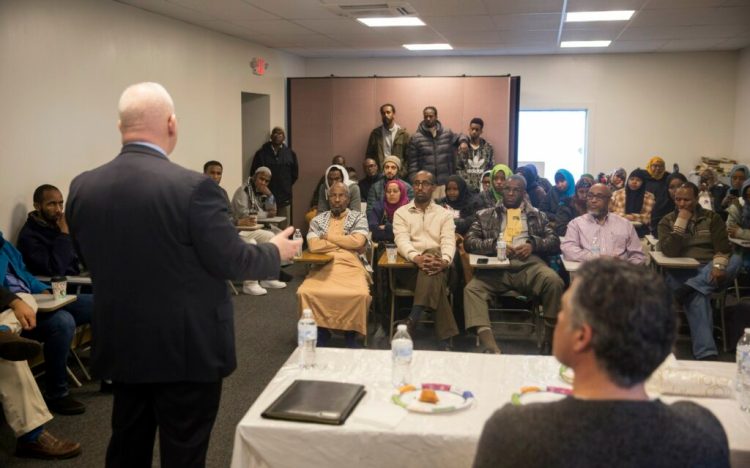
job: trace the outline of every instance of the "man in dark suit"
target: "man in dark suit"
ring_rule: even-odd
[[[113,380],[112,434],[105,463],[109,467],[151,467],[154,436],[158,425],[162,466],[204,466],[211,431],[219,404],[222,380],[236,368],[232,307],[226,279],[262,279],[278,275],[281,260],[292,258],[300,242],[290,241],[291,227],[261,246],[244,244],[229,221],[226,200],[214,180],[173,163],[167,158],[177,143],[177,123],[171,97],[160,84],[143,82],[126,88],[119,101],[119,124],[123,145],[120,155],[110,162],[76,177],[71,184],[66,211],[74,241],[91,272],[96,291],[93,322],[93,370],[97,375]]]

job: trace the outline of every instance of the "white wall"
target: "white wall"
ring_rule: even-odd
[[[90,0],[1,0],[0,5],[0,167],[0,229],[13,241],[31,206],[33,188],[43,183],[56,184],[66,196],[70,180],[79,173],[112,159],[120,149],[116,105],[120,94],[127,85],[141,81],[158,81],[165,85],[175,101],[180,133],[177,147],[171,159],[187,167],[202,171],[202,164],[209,159],[219,159],[225,166],[224,188],[231,194],[241,182],[241,91],[271,95],[271,125],[285,125],[285,77],[304,75],[304,62],[299,58],[112,1]],[[255,55],[269,61],[270,68],[263,77],[253,76],[249,63]]]
[[[736,107],[734,131],[734,153],[744,161],[750,161],[750,47],[742,50],[740,54],[737,77],[736,98]]]
[[[584,108],[589,110],[587,168],[589,172],[610,171],[620,165],[629,170],[639,166],[644,167],[651,155],[662,155],[670,168],[675,161],[684,169],[693,165],[702,156],[733,156],[734,121],[738,52],[712,52],[707,53],[577,55],[510,57],[448,57],[373,59],[307,59],[306,76],[423,75],[490,75],[509,74],[521,76],[521,109]],[[400,122],[412,132],[418,122]]]

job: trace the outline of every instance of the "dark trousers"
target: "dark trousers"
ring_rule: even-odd
[[[158,426],[159,432],[161,467],[204,467],[209,440],[219,406],[222,381],[208,383],[186,382],[142,384],[129,384],[114,382],[113,388],[112,433],[106,456],[106,467],[112,468],[152,467],[154,438]]]

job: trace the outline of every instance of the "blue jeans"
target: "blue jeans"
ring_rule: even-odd
[[[37,317],[37,327],[30,331],[24,331],[21,335],[44,343],[43,349],[46,369],[45,378],[45,394],[47,398],[52,399],[64,397],[69,393],[66,367],[71,343],[75,333],[75,328],[79,325],[90,323],[93,309],[93,294],[78,294],[77,300],[61,309],[51,312],[38,312]]]
[[[697,292],[691,295],[685,306],[685,313],[688,320],[691,336],[693,355],[698,359],[719,354],[713,336],[713,317],[711,303],[711,294],[724,288],[735,279],[742,264],[742,258],[738,255],[731,255],[726,271],[726,277],[722,284],[717,285],[710,282],[710,273],[713,268],[713,263],[709,263],[699,269],[697,275],[695,270],[674,269],[667,270],[666,278],[668,287],[673,291],[683,284],[689,286]]]

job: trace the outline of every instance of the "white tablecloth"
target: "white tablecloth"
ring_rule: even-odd
[[[496,355],[426,351],[415,351],[412,371],[414,383],[436,382],[457,385],[474,393],[476,400],[473,407],[451,414],[415,414],[399,408],[391,417],[394,428],[368,420],[374,413],[391,413],[390,351],[335,349],[318,349],[318,369],[299,370],[295,351],[236,427],[232,467],[327,467],[347,465],[361,467],[471,467],[480,434],[485,421],[498,409],[509,402],[512,393],[527,385],[544,385],[567,386],[558,376],[559,364],[554,358],[544,356]],[[358,383],[366,385],[367,393],[345,424],[340,426],[287,422],[263,419],[260,415],[294,380],[300,378]],[[728,399],[689,398],[713,410],[727,431],[734,461],[750,458],[750,415],[741,413],[735,400]],[[733,376],[735,365],[722,363],[695,363],[714,373]],[[662,397],[665,403],[686,398]]]

